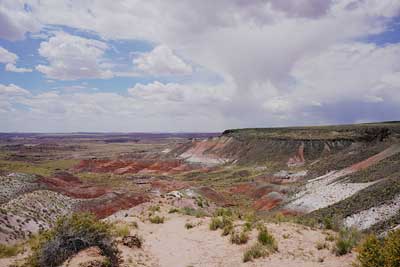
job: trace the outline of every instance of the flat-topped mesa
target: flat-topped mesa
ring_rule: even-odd
[[[235,163],[242,164],[258,164],[268,162],[275,162],[284,163],[290,166],[294,166],[301,165],[308,161],[312,162],[327,154],[333,154],[356,145],[368,145],[372,143],[380,142],[394,139],[398,140],[400,136],[400,122],[385,122],[381,123],[331,126],[297,127],[277,128],[258,128],[236,129],[225,130],[221,136],[211,138],[204,140],[194,140],[182,145],[171,152],[191,162],[197,162],[205,164]]]

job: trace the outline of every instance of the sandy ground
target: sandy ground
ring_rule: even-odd
[[[144,241],[142,248],[130,248],[120,243],[118,247],[121,252],[123,261],[121,267],[143,266],[152,267],[186,267],[193,266],[200,267],[245,266],[292,267],[351,267],[355,257],[354,253],[339,257],[332,254],[331,249],[333,242],[326,241],[326,237],[335,233],[313,229],[300,225],[289,223],[264,223],[277,241],[279,251],[267,257],[254,260],[253,262],[243,263],[243,253],[251,246],[256,243],[257,230],[253,230],[250,234],[250,240],[244,245],[231,244],[229,236],[221,237],[221,230],[213,231],[209,230],[210,217],[201,218],[175,213],[168,213],[172,206],[173,201],[159,198],[149,203],[141,204],[129,210],[119,212],[105,219],[114,222],[130,226],[130,235],[139,235]],[[102,260],[102,257],[95,253],[95,249],[91,248],[78,254],[63,265],[69,267],[96,266],[87,264],[94,260]],[[149,212],[149,206],[160,205],[162,210],[153,214],[166,217],[165,223],[160,224],[153,224],[148,220]],[[4,260],[0,261],[0,267],[9,265],[16,260],[10,259]],[[326,243],[328,248],[317,250],[317,243]],[[235,228],[241,230],[243,222],[235,221]],[[191,229],[184,228],[188,221],[195,227]],[[133,226],[133,222],[138,223],[138,228]]]
[[[165,206],[159,214],[168,218],[163,224],[152,224],[147,221],[140,221],[141,216],[126,216],[122,213],[116,215],[110,220],[129,222],[135,221],[139,224],[139,228],[131,232],[141,235],[145,241],[142,249],[132,249],[125,247],[123,251],[125,262],[140,262],[139,266],[185,267],[190,266],[228,266],[233,267],[237,266],[304,267],[324,266],[329,267],[350,267],[355,255],[351,254],[340,257],[334,256],[329,249],[318,250],[315,245],[319,242],[326,242],[330,248],[334,243],[325,240],[328,233],[299,225],[288,223],[275,224],[271,222],[265,225],[278,241],[279,252],[265,258],[254,260],[253,262],[243,263],[243,255],[247,248],[256,242],[257,231],[253,229],[249,242],[244,245],[230,244],[229,236],[221,237],[221,230],[209,231],[209,218],[199,218],[178,214],[167,214],[169,207]],[[139,214],[137,207],[125,213],[132,214]],[[195,228],[189,229],[184,228],[187,222],[194,224]],[[241,222],[237,222],[239,230]]]

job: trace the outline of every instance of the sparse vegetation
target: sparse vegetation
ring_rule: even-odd
[[[0,244],[0,258],[4,258],[16,256],[18,254],[23,250],[22,246],[18,245],[10,245]]]
[[[329,244],[325,242],[319,241],[318,243],[317,241],[316,247],[318,250],[327,249],[329,249]]]
[[[114,236],[119,237],[123,237],[121,238],[128,236],[130,234],[130,230],[128,225],[124,223],[120,223],[118,224],[114,224],[113,227],[112,232]]]
[[[185,224],[185,228],[188,229],[190,229],[194,227],[194,224],[193,224],[189,222]]]
[[[334,247],[333,249],[335,254],[338,256],[344,255],[351,252],[353,248],[357,245],[360,240],[361,236],[359,232],[356,229],[352,228],[345,228],[340,231]]]
[[[111,267],[119,266],[119,253],[115,243],[112,239],[111,226],[107,223],[97,220],[93,215],[86,213],[73,214],[71,217],[64,217],[59,220],[54,228],[41,234],[32,245],[32,254],[26,262],[26,266],[33,267],[39,267],[58,266],[71,256],[88,247],[97,246],[108,259]]]
[[[176,208],[172,208],[167,212],[171,214],[174,213],[178,213],[179,211],[180,210]]]
[[[197,209],[186,207],[183,208],[177,211],[180,212],[182,214],[190,216],[193,216],[197,218],[205,217],[207,214],[201,209]]]
[[[365,238],[358,248],[357,262],[355,266],[364,267],[396,267],[400,266],[400,229],[395,231],[391,231],[385,238],[379,239],[373,234],[371,234]]]
[[[160,206],[158,205],[154,206],[150,206],[148,210],[152,213],[159,212],[160,212]]]
[[[275,238],[270,234],[265,226],[260,226],[257,238],[259,243],[267,247],[271,251],[277,251],[278,249],[278,247]]]
[[[160,224],[164,223],[165,219],[165,217],[162,217],[157,215],[155,216],[149,217],[149,221],[154,224]]]
[[[268,252],[264,246],[259,243],[256,243],[256,244],[247,249],[244,254],[243,258],[243,262],[248,262],[258,258],[264,257],[268,255]]]
[[[247,243],[248,239],[249,241],[249,236],[247,232],[248,231],[243,230],[239,233],[235,231],[232,232],[231,235],[230,239],[231,243],[239,245]]]

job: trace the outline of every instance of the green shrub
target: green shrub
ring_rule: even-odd
[[[385,261],[385,267],[400,267],[400,230],[396,230],[396,231],[389,232],[388,236],[385,239],[384,245],[383,254]]]
[[[130,230],[128,225],[124,224],[115,224],[113,227],[112,232],[114,236],[119,237],[125,237],[129,235],[130,234]]]
[[[233,213],[231,209],[225,208],[219,208],[214,212],[214,216],[218,216],[231,217],[233,216]]]
[[[179,211],[181,213],[185,215],[192,216],[199,218],[203,217],[207,215],[204,211],[200,209],[196,209],[187,207],[185,207]]]
[[[22,252],[22,247],[18,245],[8,245],[0,244],[0,259],[2,258],[6,258],[15,256],[21,252]]]
[[[325,242],[317,242],[316,246],[317,250],[328,249],[329,249],[329,244]]]
[[[264,257],[268,255],[268,252],[262,244],[258,243],[256,243],[256,244],[247,249],[244,254],[243,258],[243,262],[247,262],[257,258]]]
[[[186,229],[190,229],[194,227],[195,226],[191,223],[186,223],[185,226]]]
[[[257,239],[260,243],[261,244],[268,247],[269,249],[273,251],[277,251],[278,248],[277,245],[275,238],[270,234],[265,226],[264,227],[260,227]]]
[[[356,246],[360,239],[360,234],[356,229],[352,228],[346,228],[341,230],[335,244],[334,251],[337,256],[346,255],[344,254],[350,253],[355,246]]]
[[[178,213],[179,211],[179,209],[175,208],[171,208],[168,213],[172,214],[173,213]]]
[[[214,231],[215,230],[222,228],[223,228],[223,223],[221,218],[219,217],[213,217],[212,216],[211,221],[209,225],[209,229]]]
[[[232,233],[234,229],[233,224],[233,223],[229,224],[225,224],[222,230],[223,230],[222,232],[222,236],[226,236]]]
[[[241,231],[240,233],[236,232],[232,232],[231,234],[231,238],[230,239],[231,243],[240,245],[243,244],[248,243],[246,242],[250,239],[249,238],[247,231]]]
[[[150,206],[148,210],[153,213],[158,212],[160,212],[160,206],[156,205],[158,206]]]
[[[369,235],[358,248],[357,262],[356,266],[363,267],[400,267],[400,230],[395,231],[389,232],[387,236],[381,240],[374,235]]]
[[[227,228],[223,231],[226,231],[233,228],[233,220],[229,217],[223,216],[222,218],[220,217],[212,217],[211,220],[209,227],[210,230],[214,230]]]
[[[156,224],[160,224],[164,223],[165,219],[164,217],[161,217],[157,215],[156,216],[150,217],[149,220],[151,223]]]
[[[357,249],[358,253],[357,258],[360,267],[381,267],[385,266],[384,263],[384,258],[382,249],[383,243],[374,235],[369,235]]]
[[[94,215],[87,213],[76,213],[69,217],[64,217],[58,220],[54,228],[44,232],[32,241],[32,254],[27,261],[27,266],[38,267],[45,267],[58,266],[70,257],[80,251],[89,247],[96,246],[101,250],[103,255],[107,257],[112,267],[119,266],[119,253],[115,243],[112,239],[111,231],[112,227],[110,224],[97,220]]]

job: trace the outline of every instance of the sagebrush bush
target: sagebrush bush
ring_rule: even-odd
[[[389,232],[389,233],[386,238],[385,237],[384,244],[383,255],[385,263],[384,267],[400,267],[400,230],[396,230],[396,231]]]
[[[231,238],[230,239],[231,243],[240,245],[243,244],[248,243],[246,242],[250,239],[249,238],[247,231],[241,231],[240,233],[236,232],[232,232],[231,234]]]
[[[268,247],[269,249],[273,251],[277,251],[278,248],[277,245],[275,238],[270,234],[265,226],[261,227],[259,227],[258,237],[257,238],[260,243],[261,244]]]
[[[223,227],[223,223],[221,218],[219,217],[212,217],[209,225],[209,229],[214,231],[215,230],[219,229]]]
[[[220,217],[212,217],[211,220],[209,227],[210,230],[224,229],[225,228],[224,232],[233,228],[233,221],[230,217],[224,216]]]
[[[190,229],[194,227],[195,226],[191,223],[186,223],[185,226],[186,229]]]
[[[336,241],[334,249],[335,254],[338,256],[344,255],[351,252],[354,247],[356,246],[359,241],[361,236],[359,232],[356,229],[352,228],[343,228],[339,233],[339,235]]]
[[[257,258],[264,257],[268,255],[268,252],[262,244],[258,243],[256,243],[256,244],[247,249],[244,254],[243,258],[243,262],[247,262]]]
[[[357,257],[359,264],[360,267],[383,267],[384,265],[384,260],[382,248],[383,244],[383,242],[378,239],[375,235],[370,235],[365,238],[365,239],[361,245],[357,248],[358,253]]]
[[[113,226],[112,232],[114,236],[119,237],[125,237],[129,235],[130,233],[130,229],[128,225],[126,224],[117,224]]]
[[[111,232],[112,226],[108,223],[97,220],[94,215],[87,213],[76,213],[69,217],[64,217],[58,220],[54,228],[44,232],[38,236],[32,244],[32,255],[28,258],[26,266],[39,267],[53,267],[58,266],[73,255],[84,249],[91,247],[96,246],[101,250],[103,255],[107,257],[111,267],[119,266],[119,252],[114,241],[113,241]]]
[[[22,252],[22,246],[16,245],[8,245],[0,244],[0,259],[2,258],[11,257],[15,256],[21,252]]]
[[[165,219],[164,217],[161,217],[157,215],[157,216],[150,217],[149,220],[151,223],[156,224],[160,224],[164,223]]]

